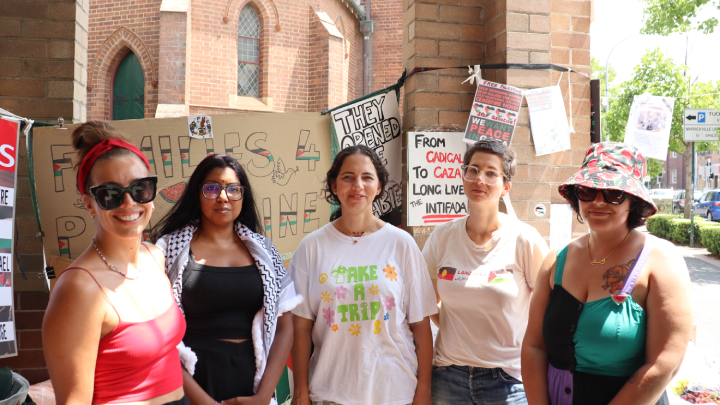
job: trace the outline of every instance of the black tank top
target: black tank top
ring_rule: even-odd
[[[261,276],[256,265],[237,267],[216,267],[199,264],[194,260],[194,255],[190,252],[188,265],[183,274],[183,285],[182,302],[187,325],[186,336],[216,339],[251,339],[252,322],[257,312],[263,307],[264,289]]]

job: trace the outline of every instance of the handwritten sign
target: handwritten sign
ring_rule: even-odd
[[[407,226],[435,225],[450,221],[467,215],[467,199],[464,194],[461,167],[463,155],[467,148],[467,144],[463,142],[463,132],[409,132],[407,136],[408,142],[407,150],[408,178]]]
[[[474,143],[481,140],[492,139],[502,141],[506,146],[510,144],[519,113],[523,95],[522,90],[514,87],[485,80],[479,83],[476,92],[465,134],[464,141],[468,143]]]
[[[13,356],[17,356],[17,349],[14,324],[13,279],[13,266],[14,242],[15,201],[17,183],[16,168],[20,123],[5,117],[0,117],[0,168],[0,358]]]
[[[387,93],[359,101],[331,112],[338,143],[342,149],[355,145],[366,145],[376,152],[388,171],[390,180],[387,186],[384,198],[376,200],[373,207],[375,214],[393,225],[400,225],[401,217],[402,187],[402,165],[401,156],[402,146],[399,108],[396,91],[392,90]]]
[[[327,223],[330,215],[330,205],[321,197],[322,181],[330,166],[330,148],[329,117],[311,113],[286,113],[273,115],[249,113],[212,116],[213,138],[201,139],[189,138],[186,117],[165,119],[148,119],[111,122],[113,126],[130,137],[132,142],[143,152],[150,162],[150,174],[158,176],[158,196],[154,201],[156,209],[144,236],[149,237],[149,231],[183,195],[189,178],[200,161],[210,154],[217,153],[230,155],[237,159],[245,169],[252,187],[266,236],[272,240],[285,260],[289,259],[303,237]],[[36,184],[44,238],[45,255],[74,259],[88,247],[95,232],[94,224],[76,189],[76,171],[72,168],[77,156],[71,145],[70,136],[76,125],[71,125],[67,131],[60,131],[50,127],[36,129],[33,153]]]

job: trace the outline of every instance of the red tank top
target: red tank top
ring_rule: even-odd
[[[94,380],[93,404],[106,404],[142,401],[165,395],[183,386],[183,380],[179,355],[176,347],[181,341],[186,331],[186,322],[174,301],[168,310],[154,319],[143,322],[123,322],[118,313],[119,324],[110,333],[99,341]],[[97,280],[85,269],[75,267],[66,269],[79,269],[87,272],[99,286],[106,299],[112,304]]]

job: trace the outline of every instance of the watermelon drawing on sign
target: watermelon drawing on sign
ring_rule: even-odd
[[[169,186],[161,190],[160,191],[161,196],[168,202],[173,204],[178,202],[182,196],[187,186],[186,182],[181,182],[176,184]]]

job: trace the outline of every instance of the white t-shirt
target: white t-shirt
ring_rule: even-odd
[[[294,254],[289,267],[297,292],[305,297],[305,301],[293,309],[293,314],[315,321],[312,336],[315,347],[309,366],[309,388],[311,401],[332,401],[343,405],[368,404],[402,405],[413,402],[417,381],[417,360],[412,332],[409,325],[438,312],[432,284],[422,255],[415,242],[409,234],[390,225],[359,239],[357,244],[340,232],[331,223],[305,237]]]
[[[468,236],[465,228],[468,216],[436,227],[424,247],[423,252],[431,277],[438,280],[437,287],[441,302],[439,332],[435,343],[434,366],[456,365],[489,368],[501,368],[510,375],[521,380],[521,346],[527,326],[531,294],[535,276],[548,252],[548,246],[536,229],[518,220],[501,213],[502,226],[485,245],[478,246]]]

